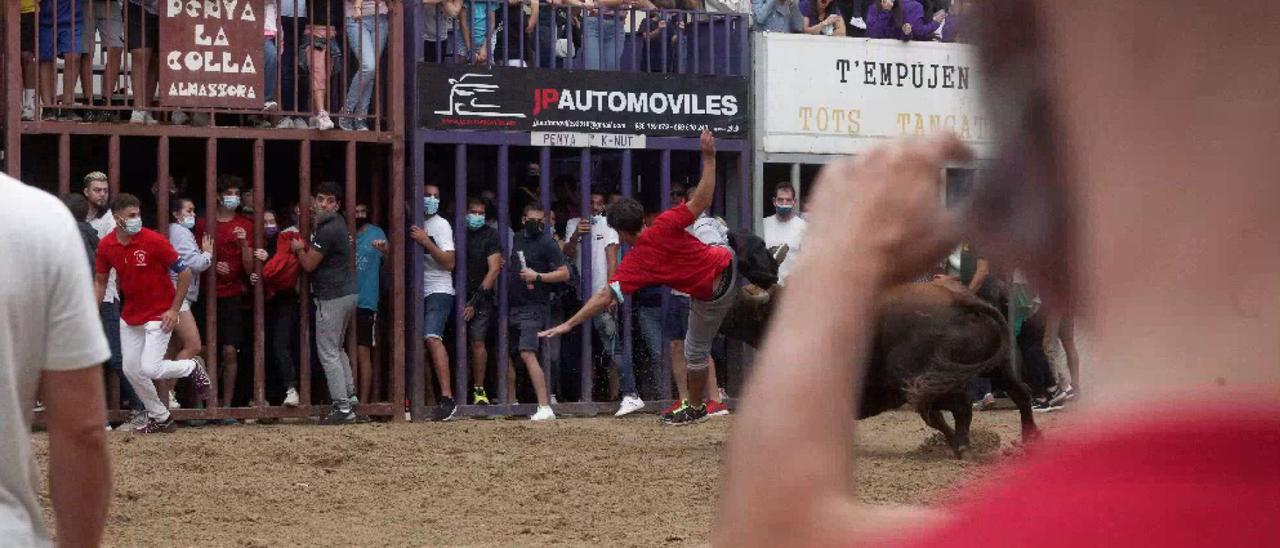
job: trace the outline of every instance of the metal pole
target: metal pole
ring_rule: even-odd
[[[498,305],[498,350],[497,354],[498,374],[497,388],[498,400],[504,404],[510,404],[515,400],[516,394],[508,394],[507,387],[508,370],[511,366],[510,359],[508,325],[508,277],[505,267],[498,277],[497,283]],[[497,212],[498,222],[498,236],[504,262],[511,252],[510,242],[506,236],[508,230],[510,210],[509,145],[501,145],[498,150]]]
[[[592,321],[582,323],[581,334],[582,338],[581,345],[582,351],[580,377],[580,402],[591,402],[593,389]],[[591,210],[591,150],[583,147],[580,151],[580,200],[579,223],[589,223]],[[581,239],[579,252],[580,276],[580,289],[584,304],[592,293],[591,237]]]
[[[299,310],[299,354],[298,371],[300,400],[303,407],[309,408],[311,404],[311,362],[310,297],[309,274],[303,269],[300,273]],[[311,230],[311,209],[309,201],[311,196],[311,156],[312,140],[301,141],[299,160],[299,207],[298,230],[303,242],[309,242]]]
[[[455,265],[454,288],[455,292],[454,311],[457,323],[455,327],[454,390],[455,401],[461,400],[465,404],[468,385],[468,350],[466,342],[466,331],[462,319],[465,306],[467,275],[466,261],[467,231],[465,216],[467,207],[467,145],[460,144],[455,146],[454,232],[455,250]]]
[[[551,165],[551,147],[541,147],[540,152],[539,201],[545,216],[550,211],[551,205],[550,187],[551,179],[550,171]],[[553,379],[559,374],[558,368],[563,365],[560,356],[551,356],[550,342],[544,342],[539,345],[543,370],[549,397],[555,394],[559,382],[553,383]],[[554,231],[554,227],[548,223],[548,231]],[[557,371],[553,375],[552,364],[556,365]],[[559,346],[563,350],[563,341]]]
[[[660,199],[661,209],[665,211],[671,207],[671,150],[665,149],[660,152]],[[665,338],[665,328],[660,345],[661,349],[661,372],[659,376],[661,380],[661,392],[668,400],[673,399],[673,376],[670,356],[668,351],[669,345]],[[672,297],[669,289],[663,287],[662,293],[661,317],[665,323]]]
[[[205,289],[206,331],[207,368],[211,383],[206,405],[215,415],[219,405],[219,392],[220,353],[217,344],[217,302],[215,268],[211,268],[206,271],[206,276],[203,285]],[[206,139],[205,156],[205,183],[206,213],[205,234],[216,234],[218,193],[216,185],[217,173],[217,139]],[[215,262],[219,260],[216,247],[212,258]]]
[[[70,134],[66,133],[62,133],[58,135],[58,195],[65,195],[70,192]],[[111,193],[114,198],[115,193],[114,191]]]
[[[12,178],[21,180],[21,128],[20,109],[22,88],[21,61],[14,53],[23,51],[23,46],[20,42],[20,2],[6,2],[3,4],[5,29],[4,37],[6,57],[5,66],[6,77],[5,110],[5,170]],[[29,44],[30,51],[36,51],[35,44]]]
[[[262,277],[262,262],[253,260],[253,272],[258,278],[259,282],[253,285],[253,346],[254,350],[253,365],[253,407],[267,407],[265,392],[265,291]],[[263,229],[265,206],[265,177],[264,173],[265,155],[265,147],[263,139],[256,139],[253,144],[253,199],[254,203],[253,220],[254,225],[253,242],[254,249],[261,249],[265,247]]]
[[[171,188],[170,181],[170,141],[168,136],[160,136],[157,143],[156,220],[156,229],[167,236],[167,228],[169,221],[170,201],[169,196]]]
[[[621,308],[622,317],[621,326],[623,333],[622,344],[623,342],[622,358],[626,365],[625,369],[631,371],[634,378],[633,347],[633,324],[631,300],[625,300]],[[632,183],[632,150],[624,150],[622,154],[621,169],[621,193],[626,198],[631,198],[633,194]],[[622,245],[620,250],[619,263],[621,262],[621,252],[625,252],[629,246]],[[639,393],[639,386],[637,381],[636,389]],[[618,363],[620,370],[624,364]]]
[[[349,255],[348,268],[352,278],[356,277],[356,256],[355,241],[356,237],[355,212],[355,207],[358,201],[357,178],[357,149],[355,141],[347,141],[345,149],[345,174],[342,206],[349,236]],[[353,395],[361,380],[358,376],[360,372],[357,362],[358,358],[358,347],[356,331],[356,312],[348,320],[344,343],[346,347],[348,356],[348,364],[352,369],[352,378],[355,384],[351,387]],[[360,404],[369,404],[363,400]]]

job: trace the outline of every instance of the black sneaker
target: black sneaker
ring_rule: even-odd
[[[457,405],[454,399],[450,397],[442,397],[438,405],[437,416],[437,421],[450,421],[455,417],[457,409]]]
[[[680,407],[671,413],[660,417],[660,422],[667,425],[680,426],[694,424],[706,421],[708,417],[705,404],[697,407],[685,404]]]
[[[195,363],[195,367],[189,377],[193,384],[199,399],[204,400],[207,396],[211,387],[211,380],[208,374],[203,357],[198,355],[192,358]]]
[[[1055,406],[1048,400],[1034,400],[1031,407],[1033,412],[1040,413],[1052,412],[1062,408],[1061,404]]]
[[[171,417],[164,420],[165,421],[148,420],[147,424],[133,431],[138,434],[172,433],[176,431],[176,425]]]
[[[337,405],[332,405],[330,411],[320,422],[325,425],[330,425],[351,424],[356,422],[357,417],[353,410],[342,411]]]

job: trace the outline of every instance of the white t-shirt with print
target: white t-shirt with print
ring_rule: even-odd
[[[766,247],[771,249],[786,244],[789,248],[788,254],[779,268],[779,284],[785,280],[801,251],[803,238],[808,222],[794,214],[789,221],[781,221],[775,214],[763,219],[763,228]]]
[[[453,282],[452,271],[442,268],[429,253],[424,250],[424,296],[436,293],[455,295]],[[424,220],[423,228],[441,250],[446,252],[455,251],[455,247],[452,228],[448,221],[439,215],[433,215]]]
[[[0,258],[0,328],[0,518],[0,545],[47,546],[50,542],[36,491],[40,483],[30,444],[32,411],[42,372],[76,370],[100,364],[111,357],[94,300],[90,267],[76,222],[62,202],[50,194],[0,174]]]
[[[620,245],[620,240],[617,232],[609,226],[603,217],[592,217],[592,221],[590,236],[592,260],[591,262],[592,276],[591,294],[597,292],[604,287],[608,280],[606,247],[610,245]],[[575,217],[567,220],[564,241],[568,242],[577,229],[581,218]],[[581,253],[580,252],[574,261],[580,274],[582,271]]]

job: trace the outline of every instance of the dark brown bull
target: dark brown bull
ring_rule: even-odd
[[[1006,321],[998,311],[953,282],[939,281],[895,286],[886,291],[877,302],[878,320],[867,365],[858,419],[866,418],[910,403],[928,425],[940,431],[959,459],[965,456],[970,445],[969,434],[972,411],[966,392],[967,382],[980,375],[986,375],[1005,390],[1020,410],[1023,442],[1036,439],[1040,436],[1033,419],[1029,388],[1019,380],[1011,355],[1010,335]],[[776,286],[771,292],[755,291],[750,285],[722,326],[720,333],[758,348],[769,321],[774,302],[783,289]],[[943,410],[952,412],[955,429],[946,423],[942,415]]]

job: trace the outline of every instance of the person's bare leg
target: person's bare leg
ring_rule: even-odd
[[[148,106],[156,102],[156,92],[158,85],[159,63],[159,56],[151,54],[151,49],[146,50],[146,58],[148,62],[148,67],[145,92]]]
[[[40,61],[39,64],[39,93],[42,105],[47,108],[54,106],[55,76],[55,63],[51,61]]]
[[[108,48],[104,72],[104,79],[102,89],[103,96],[106,104],[110,105],[115,92],[119,85],[119,79],[121,68],[123,48],[116,47],[114,48]]]
[[[442,397],[453,398],[451,383],[451,375],[449,369],[449,358],[446,349],[442,340],[437,338],[432,337],[427,340],[428,349],[430,353],[440,392]]]
[[[79,55],[66,55],[64,59],[64,77],[62,95],[62,102],[65,107],[69,107],[75,103],[76,75],[78,75]],[[65,78],[66,75],[72,75],[70,79]]]
[[[221,365],[222,369],[221,373],[223,381],[222,407],[231,408],[235,390],[238,365],[237,360],[237,352],[235,346],[223,346],[221,349]]]
[[[180,320],[174,331],[175,336],[171,336],[165,359],[176,360],[190,359],[200,354],[202,347],[199,331],[193,313],[189,311],[180,312]],[[174,391],[177,379],[154,381],[158,393],[163,398],[167,398],[169,393]]]
[[[688,382],[689,396],[688,401],[690,406],[695,407],[701,406],[706,400],[705,396],[708,378],[708,372],[706,368],[697,370],[688,369]]]
[[[509,364],[507,371],[506,381],[508,384],[508,394],[509,402],[513,404],[518,404],[517,385],[517,375],[515,369],[515,364]]]
[[[539,407],[549,405],[549,398],[543,372],[537,360],[537,353],[532,351],[521,351],[520,355],[530,376]]]
[[[149,92],[145,83],[148,79],[149,49],[142,48],[130,50],[131,66],[131,82],[133,98],[133,106],[137,109],[145,108],[148,104],[148,98]]]
[[[371,347],[367,346],[358,346],[356,354],[357,356],[357,367],[356,374],[358,387],[357,392],[357,396],[361,403],[369,403],[372,385],[372,364]]]
[[[705,395],[708,401],[721,402],[719,387],[717,381],[714,358],[709,358],[709,362],[707,376],[707,387]]]
[[[78,75],[80,84],[84,98],[84,104],[91,105],[93,101],[92,59],[93,53],[83,53],[78,56],[79,61],[78,68],[79,66]]]
[[[682,340],[671,340],[669,346],[669,353],[671,361],[672,374],[680,400],[685,401],[689,399],[689,389],[687,379],[687,369],[683,351],[684,345]]]
[[[1067,364],[1074,389],[1079,390],[1080,382],[1080,375],[1079,368],[1080,364],[1078,351],[1075,338],[1074,323],[1073,319],[1068,318],[1067,321],[1063,321],[1059,329],[1059,337],[1066,355]]]
[[[488,357],[487,349],[485,345],[485,341],[471,341],[470,352],[470,373],[471,383],[473,387],[485,387],[486,368]]]
[[[617,364],[611,362],[608,370],[607,381],[608,387],[609,401],[615,401],[620,399],[620,381]]]
[[[34,89],[36,78],[37,63],[33,52],[27,52],[22,52],[20,61],[22,73],[23,87],[27,89]]]

